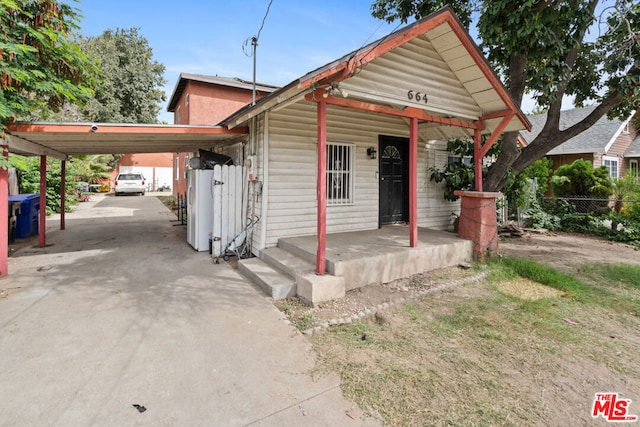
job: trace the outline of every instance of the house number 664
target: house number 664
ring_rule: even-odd
[[[427,95],[420,92],[414,92],[413,90],[409,90],[407,93],[407,98],[410,100],[414,100],[414,99],[418,102],[424,102],[425,104],[428,103],[428,97]]]

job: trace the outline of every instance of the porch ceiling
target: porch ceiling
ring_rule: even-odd
[[[157,153],[171,152],[192,152],[201,148],[208,149],[215,145],[236,143],[247,135],[247,128],[236,128],[231,130],[217,126],[118,124],[94,123],[35,123],[31,124],[10,124],[5,139],[11,153],[26,155],[45,155],[65,160],[69,155],[98,154]]]

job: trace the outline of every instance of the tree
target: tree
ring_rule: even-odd
[[[165,100],[165,94],[162,87],[166,82],[164,76],[165,66],[153,59],[153,53],[146,38],[142,36],[137,28],[125,29],[107,30],[100,36],[80,40],[80,47],[86,54],[98,59],[104,78],[103,84],[97,89],[94,97],[88,101],[82,109],[72,107],[52,117],[58,121],[78,121],[124,123],[158,123],[157,116],[161,109],[160,102]]]
[[[0,5],[0,78],[0,131],[8,123],[42,110],[56,111],[67,102],[82,104],[93,95],[93,88],[99,76],[99,71],[95,62],[81,51],[76,42],[73,32],[78,29],[76,9],[62,2],[49,0],[31,1],[21,0],[1,0]]]
[[[517,105],[521,105],[525,94],[531,93],[539,106],[547,111],[547,120],[538,136],[526,147],[520,148],[517,141],[518,132],[504,133],[501,152],[483,179],[483,186],[486,191],[501,191],[506,184],[509,171],[518,174],[553,148],[558,146],[592,126],[604,115],[626,119],[632,112],[640,109],[640,4],[635,0],[608,0],[600,8],[598,0],[525,0],[521,1],[503,0],[442,1],[434,0],[376,0],[372,7],[372,16],[391,22],[398,19],[405,23],[411,17],[419,18],[448,3],[460,17],[463,24],[469,26],[473,12],[478,12],[477,25],[480,45],[490,62],[503,78],[507,89]],[[595,110],[581,121],[565,130],[559,128],[560,110],[564,96],[574,96],[576,106],[595,103]],[[595,32],[595,38],[587,37],[590,27]]]

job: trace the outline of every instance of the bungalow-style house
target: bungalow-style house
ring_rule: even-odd
[[[168,111],[174,113],[174,124],[181,125],[215,125],[239,109],[252,102],[253,92],[253,83],[239,78],[232,78],[186,73],[181,73],[168,103]],[[190,153],[173,153],[172,157],[173,193],[175,197],[186,192],[187,188],[185,173],[189,168]],[[255,87],[257,100],[277,89],[277,86],[259,83]],[[235,162],[242,162],[242,153],[238,154],[237,146],[232,150]]]
[[[639,152],[630,151],[635,137],[637,140],[638,130],[633,125],[632,115],[625,120],[614,119],[610,120],[605,116],[597,121],[593,126],[547,153],[547,157],[553,161],[552,169],[554,170],[563,165],[570,164],[579,159],[591,161],[594,168],[606,165],[612,178],[622,178],[628,170],[634,171],[637,176]],[[579,122],[592,112],[595,107],[587,107],[562,111],[560,117],[560,130],[566,129]],[[530,132],[521,132],[521,135],[528,144],[539,134],[546,121],[546,114],[528,116],[533,128]]]
[[[479,230],[480,240],[490,236],[483,246],[441,231],[450,227],[456,207],[443,200],[441,188],[430,181],[428,169],[447,162],[446,140],[457,135],[472,138],[477,155],[473,165],[479,169],[482,157],[502,132],[529,128],[529,124],[462,25],[448,7],[311,72],[230,115],[219,124],[229,129],[246,126],[249,131],[242,147],[247,172],[249,215],[258,219],[248,235],[255,258],[240,261],[240,271],[261,281],[273,298],[297,295],[313,303],[342,296],[346,290],[459,263],[497,243],[496,234],[482,232],[484,222],[495,222],[495,193],[481,193],[481,179],[475,184],[478,191],[463,195],[460,229]],[[221,145],[214,149],[226,155],[235,148]],[[174,93],[173,99],[186,103],[185,95]],[[483,146],[481,134],[491,135]],[[179,83],[175,92],[186,90]],[[169,110],[177,110],[178,104],[172,104]]]

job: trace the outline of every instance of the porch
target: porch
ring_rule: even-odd
[[[326,244],[326,275],[315,275],[317,236],[304,236],[278,239],[278,247],[263,250],[258,258],[243,260],[239,263],[239,270],[250,278],[275,300],[298,295],[312,304],[343,296],[346,291],[371,284],[388,282],[426,271],[452,266],[472,259],[473,245],[471,241],[463,239],[452,233],[423,228],[418,228],[418,241],[416,247],[410,247],[409,226],[393,225],[374,230],[328,234]]]

